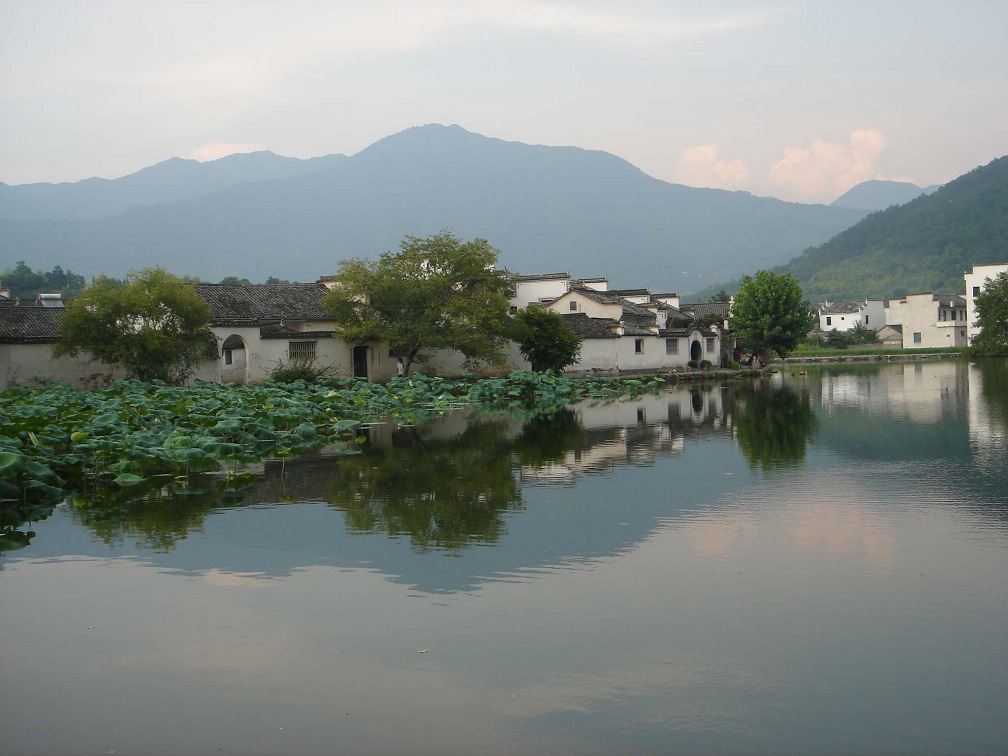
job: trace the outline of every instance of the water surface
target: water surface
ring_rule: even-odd
[[[1008,738],[1008,373],[1004,364],[930,363],[828,368],[761,382],[675,390],[630,403],[581,405],[550,418],[446,416],[422,427],[374,427],[364,455],[266,463],[252,484],[238,492],[171,497],[106,509],[68,501],[43,521],[21,524],[31,543],[0,557],[0,667],[5,685],[0,711],[0,749],[5,753],[328,753],[1004,752]]]

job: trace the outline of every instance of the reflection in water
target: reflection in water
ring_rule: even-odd
[[[509,424],[499,419],[474,421],[458,438],[442,442],[426,441],[414,428],[397,435],[396,446],[340,461],[339,478],[328,486],[325,500],[344,513],[349,530],[366,533],[382,532],[392,536],[408,535],[416,549],[457,549],[474,542],[495,543],[504,531],[503,512],[522,507],[522,497],[507,454],[502,452]]]
[[[752,468],[760,467],[765,471],[784,466],[795,466],[805,459],[806,447],[816,428],[816,419],[810,403],[808,391],[804,389],[799,393],[789,387],[776,385],[765,380],[755,384],[743,384],[734,396],[737,402],[737,411],[735,417],[735,429],[740,448]]]

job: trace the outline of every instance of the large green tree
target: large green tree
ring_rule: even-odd
[[[769,352],[784,358],[807,336],[816,321],[815,313],[807,302],[803,300],[801,286],[791,274],[781,275],[760,269],[754,277],[744,276],[732,310],[729,323],[741,347],[765,361]]]
[[[422,350],[443,348],[459,351],[469,359],[498,364],[503,361],[503,348],[514,326],[507,314],[512,278],[507,272],[495,269],[499,251],[482,238],[464,242],[447,230],[424,238],[408,236],[401,243],[399,252],[384,252],[376,262],[355,258],[342,261],[337,272],[337,282],[324,299],[323,306],[338,319],[336,336],[351,341],[375,339],[385,342],[404,359],[406,373]]]
[[[972,353],[977,356],[1008,356],[1008,272],[1002,272],[993,279],[988,278],[979,294],[975,298],[976,324],[981,329],[972,342]]]
[[[530,362],[534,371],[547,370],[561,371],[566,367],[577,362],[581,351],[582,339],[559,313],[536,305],[532,305],[519,311],[515,316],[516,330],[515,337],[519,345],[522,356]]]
[[[129,274],[123,283],[101,276],[77,298],[68,303],[58,322],[61,336],[54,349],[54,356],[77,356],[83,352],[104,363],[122,366],[130,376],[148,381],[158,379],[171,383],[183,383],[201,363],[217,356],[217,341],[210,328],[209,306],[196,293],[194,287],[160,268],[153,268]]]

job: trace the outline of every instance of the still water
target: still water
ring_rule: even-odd
[[[14,753],[386,753],[1003,752],[1008,748],[1008,375],[1005,364],[932,363],[823,369],[756,382],[670,391],[629,403],[579,405],[550,419],[447,416],[421,427],[373,427],[364,455],[267,463],[242,491],[153,499],[109,512],[66,503],[35,524],[29,546],[0,555],[0,752]]]

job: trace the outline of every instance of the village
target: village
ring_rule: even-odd
[[[675,292],[654,293],[648,288],[609,289],[608,277],[575,278],[568,272],[514,275],[510,314],[534,304],[560,314],[582,340],[580,356],[567,370],[569,374],[618,375],[730,366],[741,358],[729,325],[732,302],[683,303]],[[196,293],[210,308],[212,330],[219,344],[218,359],[201,364],[193,377],[200,381],[239,384],[266,380],[278,364],[294,360],[311,360],[327,367],[335,374],[384,383],[397,375],[398,361],[387,345],[371,339],[352,344],[334,337],[335,317],[320,306],[323,297],[336,283],[335,276],[322,276],[314,283],[247,284],[195,284]],[[976,333],[974,301],[988,279],[1008,270],[1008,263],[975,265],[964,274],[964,293],[917,293],[887,300],[867,298],[862,302],[826,301],[818,304],[818,334],[874,330],[883,349],[955,349],[968,346]],[[84,356],[52,358],[52,346],[61,338],[57,318],[64,305],[60,295],[40,292],[34,301],[23,301],[0,286],[0,389],[48,381],[63,381],[76,388],[98,388],[126,375],[121,368],[93,362]],[[424,354],[417,367],[427,374],[454,378],[464,372],[503,373],[532,368],[512,342],[507,350],[505,364],[492,367],[474,365],[458,352],[441,349]]]

